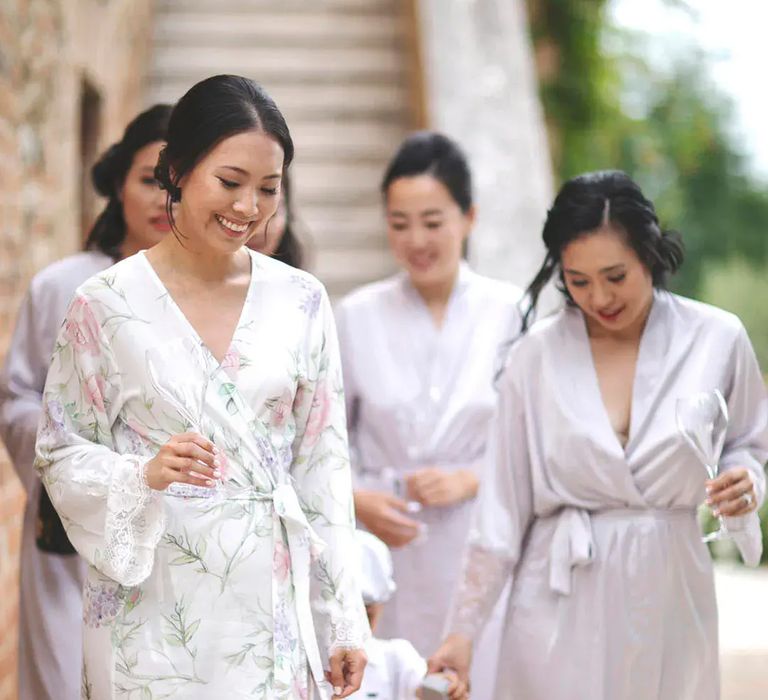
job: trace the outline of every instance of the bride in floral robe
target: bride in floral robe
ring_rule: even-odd
[[[175,108],[170,125],[163,185],[177,205],[174,235],[91,278],[77,290],[57,341],[44,395],[36,464],[73,545],[90,565],[84,591],[84,664],[82,696],[96,699],[223,698],[306,699],[314,687],[325,700],[331,695],[324,665],[329,664],[334,697],[346,697],[359,686],[369,631],[355,574],[353,509],[338,342],[329,302],[323,286],[308,274],[245,248],[244,243],[276,210],[279,178],[290,159],[292,144],[274,104],[253,82],[234,76],[216,76],[193,87]],[[185,158],[187,124],[200,131],[208,124],[212,144],[201,156]],[[224,109],[239,108],[249,129],[221,139],[218,133]],[[199,279],[230,269],[239,271],[206,288]],[[169,178],[168,162],[183,175],[180,188]]]
[[[221,365],[211,356],[162,285],[143,252],[92,278],[78,290],[58,339],[44,395],[45,416],[38,438],[38,466],[72,541],[90,565],[85,591],[85,697],[112,697],[110,686],[127,698],[198,697],[202,687],[206,697],[304,697],[307,675],[302,645],[311,668],[334,646],[361,639],[362,610],[348,570],[335,554],[348,545],[353,523],[343,401],[335,328],[326,294],[310,276],[252,252],[252,282],[231,347]],[[221,452],[224,478],[216,488],[174,483],[164,492],[149,490],[139,468],[174,434],[193,429],[210,438]],[[264,328],[270,328],[269,343],[264,343]],[[108,671],[96,677],[91,668]]]

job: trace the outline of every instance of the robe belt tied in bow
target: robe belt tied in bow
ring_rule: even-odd
[[[687,508],[670,509],[636,508],[616,508],[594,511],[572,507],[564,507],[555,516],[557,520],[550,547],[549,583],[551,590],[562,595],[570,595],[572,574],[574,568],[590,564],[596,556],[591,520],[609,517],[632,520],[646,518],[669,520],[675,518],[688,518],[695,517],[695,511]]]
[[[272,492],[249,488],[229,489],[226,497],[231,500],[243,499],[248,500],[271,501],[276,514],[285,529],[291,563],[292,579],[295,595],[295,605],[300,636],[312,675],[321,693],[327,692],[328,684],[325,676],[312,614],[310,599],[310,570],[312,558],[320,555],[326,546],[323,540],[315,533],[302,509],[296,492],[289,480],[274,487]],[[275,663],[274,674],[276,683],[284,687],[290,687],[294,681],[292,670]],[[278,609],[279,597],[273,587],[273,620],[277,621],[281,613]],[[277,661],[279,649],[275,648],[277,635],[273,635],[273,659]],[[279,541],[279,535],[275,534],[275,542]]]

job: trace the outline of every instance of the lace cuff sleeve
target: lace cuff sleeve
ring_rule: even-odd
[[[151,490],[145,479],[145,469],[148,458],[124,457],[115,465],[107,498],[107,514],[105,526],[105,545],[100,568],[112,578],[126,585],[135,585],[148,577],[152,569],[155,548],[164,531],[165,521],[162,505],[162,495]]]
[[[473,642],[485,625],[512,570],[512,561],[494,552],[475,545],[470,545],[466,554],[462,571],[447,623],[446,634],[459,634]]]

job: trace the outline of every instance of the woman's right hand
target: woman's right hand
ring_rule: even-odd
[[[354,494],[355,508],[357,517],[369,531],[390,547],[403,547],[419,536],[421,524],[417,521],[404,515],[408,510],[407,503],[391,494],[382,492],[357,490]]]
[[[215,485],[214,479],[221,478],[220,464],[217,454],[218,450],[211,441],[195,433],[185,433],[172,436],[168,442],[162,446],[156,456],[145,465],[145,477],[148,484],[153,490],[165,490],[172,482],[185,483],[209,488]]]
[[[469,673],[472,657],[472,642],[464,636],[457,634],[449,634],[440,647],[428,660],[428,673],[441,673],[453,671],[458,675],[460,681],[467,685],[469,681]]]

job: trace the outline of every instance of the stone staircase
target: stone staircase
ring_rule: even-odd
[[[264,85],[284,112],[296,144],[296,160],[292,168],[297,214],[310,235],[311,269],[326,283],[332,296],[338,296],[363,283],[386,276],[395,269],[386,245],[378,186],[384,166],[412,124],[408,75],[410,60],[403,0],[156,0],[152,55],[145,102],[174,101],[195,81],[216,73],[237,73],[251,77]]]

